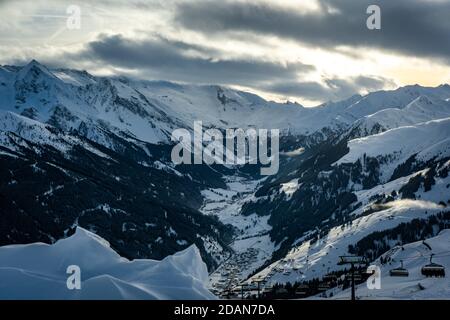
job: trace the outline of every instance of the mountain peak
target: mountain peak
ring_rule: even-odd
[[[37,61],[37,60],[33,59],[27,64],[21,68],[17,75],[17,79],[23,80],[26,76],[32,72],[36,75],[41,74],[45,75],[48,77],[52,78],[56,78],[53,74],[48,68]]]
[[[33,59],[27,64],[32,65],[41,65],[37,60]]]
[[[30,69],[36,67],[43,70],[48,71],[47,67],[37,61],[38,60],[32,59],[29,63],[25,65],[22,69]]]

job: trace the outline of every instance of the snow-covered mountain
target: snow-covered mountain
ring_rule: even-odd
[[[350,131],[351,138],[362,137],[382,132],[387,130],[404,126],[412,125],[436,119],[446,118],[450,116],[450,100],[439,100],[435,101],[427,96],[420,96],[403,108],[392,108],[384,109],[373,114],[363,117],[355,122]]]
[[[0,172],[2,177],[1,198],[2,224],[1,243],[53,242],[57,239],[71,234],[76,226],[80,224],[108,239],[118,253],[131,258],[153,257],[158,259],[196,243],[211,268],[222,258],[211,255],[216,252],[226,255],[226,242],[231,230],[197,210],[203,203],[201,192],[205,185],[216,187],[224,185],[219,172],[208,167],[182,168],[175,169],[170,161],[170,146],[151,143],[166,137],[164,127],[171,124],[170,119],[165,119],[157,129],[149,112],[158,112],[146,105],[148,112],[140,109],[142,101],[134,103],[133,97],[122,101],[108,79],[96,79],[84,72],[72,71],[51,71],[33,60],[28,66],[2,68],[0,76],[0,151],[2,168],[9,168]],[[120,122],[119,117],[128,117],[129,122]]]
[[[170,134],[176,127],[192,128],[194,121],[203,121],[205,126],[221,128],[227,127],[238,128],[246,128],[252,126],[263,128],[278,128],[285,129],[295,127],[296,119],[309,111],[298,105],[280,105],[268,102],[254,95],[215,86],[201,86],[181,85],[163,82],[135,81],[123,78],[98,78],[87,73],[71,70],[51,70],[35,61],[23,67],[2,67],[0,75],[0,97],[0,109],[23,113],[39,121],[51,123],[63,129],[77,129],[83,125],[94,131],[105,126],[112,131],[126,132],[137,139],[151,143],[169,142]],[[314,129],[318,127],[317,123],[307,125]],[[304,129],[300,125],[299,130]]]
[[[431,109],[427,114],[426,120],[434,114],[437,120],[414,123],[402,118],[407,125],[400,125],[383,132],[347,141],[343,151],[341,136],[336,145],[331,144],[298,166],[298,171],[287,177],[280,177],[265,188],[263,192],[246,207],[247,212],[255,211],[262,215],[262,206],[272,213],[271,218],[278,229],[277,237],[281,246],[288,242],[288,250],[248,280],[265,279],[267,284],[304,282],[324,278],[328,273],[341,271],[345,268],[337,265],[340,256],[355,254],[366,256],[370,262],[386,251],[412,240],[422,240],[435,235],[437,231],[449,227],[450,178],[448,174],[450,167],[450,120],[445,113],[434,113],[434,104],[429,104]],[[417,294],[417,298],[448,297],[448,291],[442,291],[448,284],[448,280],[443,280],[438,286],[442,292],[436,293],[431,280],[426,280],[428,290]],[[367,292],[369,296],[379,297],[406,298],[408,290],[419,285],[408,282],[411,287],[379,293]],[[337,152],[338,157],[328,156],[328,161],[318,162],[323,158]],[[446,238],[442,236],[446,249],[450,244]],[[407,108],[418,105],[415,99]]]
[[[58,241],[52,245],[37,243],[26,245],[8,245],[0,248],[0,299],[63,300],[80,300],[153,299],[216,299],[205,287],[208,275],[207,268],[202,260],[198,248],[192,246],[160,261],[140,259],[131,261],[122,257],[111,249],[107,241],[92,233],[82,228],[78,228],[72,236]],[[80,273],[80,289],[68,288],[67,283],[74,271],[67,272],[69,266],[77,266]]]
[[[402,126],[382,133],[352,140],[349,143],[350,152],[340,159],[336,164],[349,163],[354,163],[360,160],[364,169],[364,157],[383,159],[389,158],[388,160],[381,163],[379,169],[381,177],[381,181],[386,181],[391,178],[395,169],[411,157],[414,156],[416,161],[420,161],[425,162],[432,159],[439,160],[450,157],[450,117],[412,125]]]
[[[201,86],[129,79],[122,77],[96,77],[84,71],[48,68],[33,60],[26,66],[0,66],[0,168],[0,214],[0,244],[41,242],[52,243],[69,236],[80,226],[105,238],[119,254],[128,258],[147,258],[160,259],[195,244],[210,269],[212,282],[219,283],[233,270],[234,283],[244,280],[252,273],[281,282],[295,281],[297,276],[285,270],[301,269],[303,280],[318,277],[335,268],[337,256],[370,248],[368,257],[375,260],[382,252],[366,244],[376,232],[393,230],[403,223],[441,214],[449,203],[450,129],[450,85],[429,88],[413,85],[390,91],[381,91],[309,108],[293,103],[284,104],[267,101],[253,94],[218,86]],[[279,174],[264,178],[251,166],[174,165],[170,159],[172,130],[180,128],[192,129],[194,121],[202,121],[204,128],[242,128],[281,129]]]
[[[421,96],[427,96],[433,99],[450,98],[450,87],[426,88],[415,86],[402,88],[389,92],[377,92],[364,97],[356,96],[342,102],[325,104],[316,108],[305,108],[300,105],[291,103],[281,104],[267,101],[253,94],[216,86],[205,86],[183,85],[165,82],[138,81],[125,78],[115,78],[95,77],[84,71],[61,69],[51,70],[34,60],[24,67],[3,66],[0,70],[0,109],[21,113],[42,122],[48,122],[64,129],[76,129],[83,125],[94,128],[107,126],[112,131],[128,132],[137,139],[152,143],[167,142],[172,129],[182,127],[191,128],[194,121],[203,121],[206,127],[229,128],[279,128],[283,133],[298,134],[310,134],[325,127],[337,128],[352,123],[356,120],[387,108],[404,108],[408,103]]]

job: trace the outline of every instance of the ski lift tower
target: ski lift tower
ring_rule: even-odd
[[[261,299],[261,282],[264,282],[264,278],[261,277],[257,277],[255,280],[254,278],[252,282],[257,284],[258,286],[258,300]]]
[[[340,260],[337,265],[351,265],[351,270],[350,268],[351,276],[351,300],[355,300],[355,265],[365,265],[367,264],[365,258],[361,256],[339,256]]]
[[[245,290],[246,284],[247,283],[243,282],[241,284],[241,298],[243,301],[244,297],[244,292]]]

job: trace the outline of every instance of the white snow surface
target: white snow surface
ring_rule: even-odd
[[[380,125],[383,130],[387,130],[420,123],[438,119],[446,118],[450,117],[450,103],[446,100],[435,100],[427,96],[421,95],[403,108],[388,108],[366,116],[356,121],[353,127],[359,127],[363,133],[370,133],[376,125]]]
[[[78,138],[68,134],[60,133],[54,133],[50,131],[51,126],[17,114],[13,112],[5,111],[0,110],[0,145],[8,148],[13,151],[19,151],[9,139],[14,139],[7,133],[13,132],[28,141],[43,145],[51,146],[65,154],[75,146],[82,146],[90,152],[104,158],[110,159],[110,157],[87,143],[82,141]]]
[[[425,219],[431,215],[443,211],[442,207],[433,202],[420,200],[398,200],[388,203],[387,209],[354,219],[351,225],[339,226],[331,229],[327,236],[313,243],[306,241],[295,247],[282,259],[275,262],[251,278],[249,279],[264,278],[268,279],[268,284],[282,283],[309,280],[322,277],[329,272],[342,269],[344,268],[337,265],[340,256],[349,255],[348,250],[348,246],[356,243],[373,232],[386,230],[394,228],[401,223],[407,223],[414,219],[419,218]],[[273,276],[268,275],[272,270]],[[292,270],[298,268],[298,272]],[[285,274],[286,270],[290,274]]]
[[[396,167],[403,163],[413,155],[417,155],[417,159],[425,161],[435,157],[439,159],[450,155],[450,118],[444,118],[430,121],[409,126],[405,126],[389,130],[382,133],[352,140],[349,143],[350,152],[335,163],[338,165],[344,163],[354,163],[359,159],[363,160],[364,155],[375,158],[384,157],[389,157],[388,161],[381,166],[382,180],[387,181],[391,176]]]
[[[21,245],[11,245],[0,247],[0,299],[66,299],[70,300],[89,299],[215,299],[214,295],[205,288],[208,279],[207,267],[200,257],[199,251],[195,245],[159,261],[143,259],[138,259],[131,261],[122,257],[109,247],[109,243],[100,237],[82,228],[78,227],[74,235],[68,238],[60,240],[51,245],[40,243]],[[70,275],[65,272],[70,265],[78,265],[81,270],[81,289],[68,290],[66,283],[67,279]]]

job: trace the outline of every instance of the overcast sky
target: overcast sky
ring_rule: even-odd
[[[322,102],[346,98],[354,94],[412,84],[432,86],[450,82],[450,0],[253,0],[136,0],[58,1],[28,0],[16,1],[0,0],[0,64],[24,64],[33,58],[50,66],[83,69],[98,75],[124,74],[132,77],[183,82],[226,85],[258,93],[268,99],[297,101],[307,106],[313,106]],[[369,30],[366,26],[367,8],[371,3],[381,7],[381,30]],[[80,29],[67,29],[67,7],[74,4],[81,9]]]

